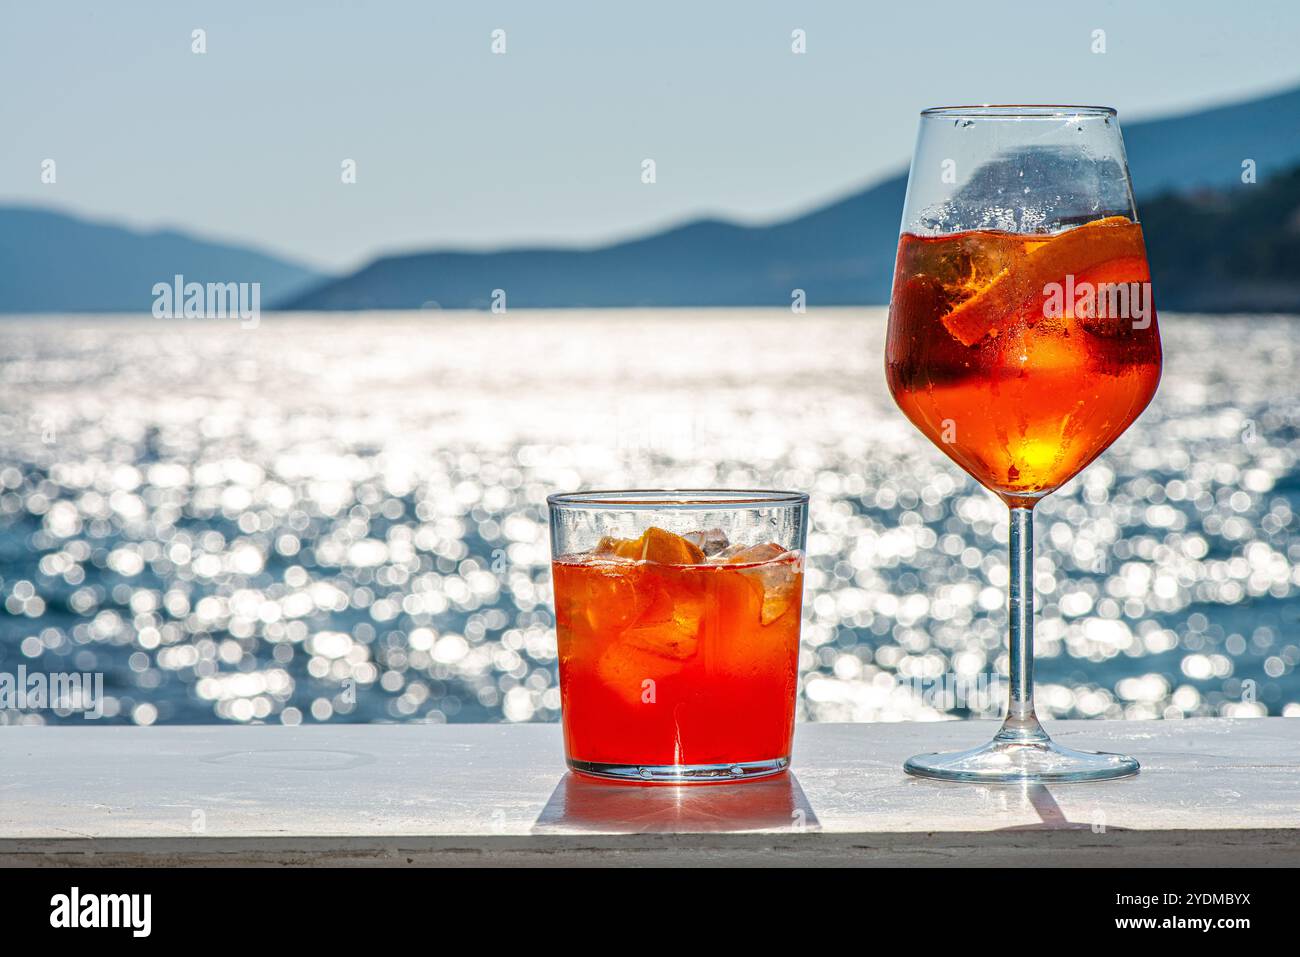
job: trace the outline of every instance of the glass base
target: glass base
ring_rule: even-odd
[[[1106,780],[1138,774],[1140,766],[1136,760],[1125,755],[1074,750],[1057,745],[1039,728],[1027,733],[1005,727],[992,741],[978,748],[958,752],[930,753],[913,756],[904,763],[904,770],[911,775],[949,781],[984,783],[1066,783]]]
[[[575,772],[592,777],[629,783],[652,784],[714,784],[749,780],[768,777],[782,773],[789,767],[790,760],[787,756],[775,759],[727,764],[686,765],[635,765],[587,762],[569,758],[566,763]]]

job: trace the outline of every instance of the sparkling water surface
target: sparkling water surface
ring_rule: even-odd
[[[559,707],[544,501],[548,492],[589,487],[778,487],[812,492],[799,711],[808,720],[902,720],[995,713],[991,696],[935,694],[1005,673],[1006,511],[919,435],[894,407],[882,381],[883,309],[808,312],[747,310],[269,315],[247,330],[236,321],[83,317],[0,320],[0,672],[103,672],[106,722],[556,721]],[[1156,402],[1108,453],[1038,508],[1038,710],[1051,718],[1300,715],[1300,319],[1162,315],[1167,367]],[[0,723],[82,721],[64,711],[0,712]]]

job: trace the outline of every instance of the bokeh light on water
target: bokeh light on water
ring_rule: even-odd
[[[0,670],[104,672],[108,722],[530,721],[559,717],[544,497],[559,488],[646,486],[785,487],[812,491],[800,714],[814,720],[897,720],[944,716],[917,682],[1005,671],[1005,511],[910,428],[883,389],[883,312],[864,310],[795,315],[782,311],[266,316],[255,331],[219,320],[6,320],[0,369]],[[1300,395],[1295,323],[1289,319],[1163,317],[1167,367],[1157,402],[1110,452],[1038,509],[1039,711],[1055,717],[1300,714]],[[82,721],[46,711],[0,714],[0,722]]]

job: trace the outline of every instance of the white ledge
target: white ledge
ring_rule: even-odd
[[[767,781],[687,788],[622,786],[588,782],[565,773],[558,725],[424,725],[272,727],[11,727],[0,730],[0,864],[577,864],[608,863],[1086,865],[1300,865],[1300,720],[1276,719],[1053,723],[1053,737],[1076,748],[1126,751],[1142,761],[1140,776],[1114,782],[1025,788],[946,784],[908,778],[899,768],[916,751],[975,746],[992,736],[989,722],[799,725],[792,774]]]

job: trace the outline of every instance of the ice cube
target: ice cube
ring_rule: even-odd
[[[706,530],[690,532],[681,537],[687,541],[699,548],[706,557],[712,556],[729,547],[729,541],[725,533],[721,529],[715,528]]]
[[[619,636],[619,642],[629,644],[653,654],[678,660],[694,656],[698,648],[699,632],[704,612],[704,599],[702,593],[679,582],[670,587],[658,586],[646,579],[638,583],[644,602],[641,613]]]
[[[578,594],[576,602],[584,611],[588,625],[595,634],[617,634],[637,619],[644,610],[648,600],[633,578],[632,570],[607,567],[604,574],[586,576],[586,587]]]
[[[768,625],[780,618],[799,603],[802,580],[800,573],[802,569],[801,558],[773,543],[754,546],[734,557],[729,564],[745,566],[737,570],[746,577],[762,596],[760,617],[762,625]]]
[[[606,648],[600,655],[596,665],[596,672],[603,686],[618,695],[631,705],[655,703],[658,692],[657,685],[682,671],[683,662],[658,655],[621,643],[615,643]]]
[[[715,563],[732,565],[758,564],[770,561],[785,553],[786,549],[775,543],[768,542],[757,545],[744,545],[738,544],[730,546],[712,556],[711,560]]]

